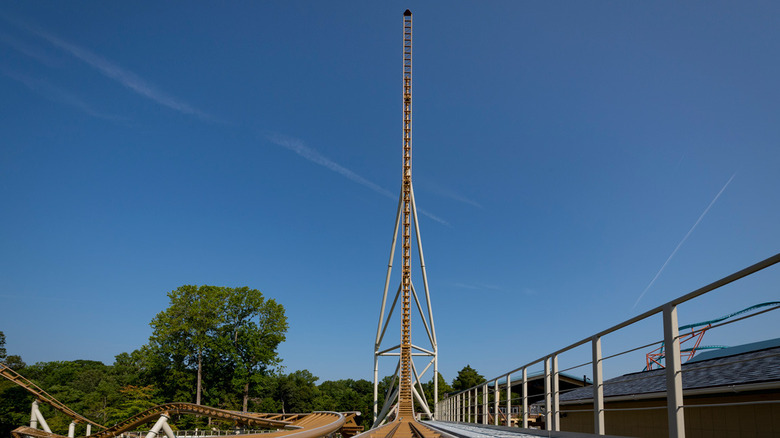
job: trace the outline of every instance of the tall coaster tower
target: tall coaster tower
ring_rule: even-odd
[[[422,385],[422,379],[428,370],[433,367],[434,396],[433,407],[438,403],[438,352],[431,304],[412,182],[411,163],[412,142],[411,138],[412,120],[412,13],[407,9],[403,15],[403,102],[403,154],[402,183],[381,307],[374,353],[374,427],[380,426],[393,412],[396,418],[414,418],[414,399],[418,402],[424,413],[431,419],[436,415],[430,411]],[[387,390],[382,408],[378,413],[379,359],[385,356],[399,357],[392,382]],[[386,306],[401,219],[403,223],[402,247],[402,277],[391,306]],[[383,349],[383,340],[394,311],[401,296],[401,341],[398,345]],[[411,255],[412,249],[412,229],[414,227],[424,291],[425,305],[424,309],[412,281]],[[411,343],[411,327],[413,315],[411,302],[413,298],[427,336],[427,349]],[[430,358],[422,372],[418,373],[413,358],[422,356]]]

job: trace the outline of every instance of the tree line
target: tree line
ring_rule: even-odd
[[[305,369],[284,374],[277,348],[284,341],[288,325],[283,306],[255,289],[184,285],[169,293],[170,305],[150,321],[153,332],[147,344],[136,350],[119,354],[112,365],[86,360],[45,362],[28,365],[17,355],[8,355],[5,346],[5,335],[0,330],[0,362],[28,378],[63,403],[96,422],[110,426],[156,405],[168,402],[191,402],[230,410],[255,412],[302,413],[317,411],[360,411],[362,425],[371,427],[373,407],[373,384],[365,379],[316,382],[320,379]],[[29,422],[32,394],[3,378],[0,382],[0,437],[10,437],[10,431]],[[439,375],[439,394],[467,388],[485,380],[467,365],[453,381],[451,386]],[[234,424],[183,414],[172,422],[181,429],[210,428],[231,428]],[[65,434],[71,419],[45,405],[40,406],[53,432]],[[428,400],[433,401],[433,380],[422,385]],[[380,395],[387,391],[392,376],[387,376],[379,384]]]

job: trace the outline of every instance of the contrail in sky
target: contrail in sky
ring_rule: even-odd
[[[279,134],[270,134],[265,137],[271,142],[294,152],[309,161],[324,167],[380,194],[391,199],[397,199],[396,195],[359,175],[337,163],[325,157],[315,150],[307,146],[299,139],[289,137]],[[446,221],[422,210],[417,209],[420,213],[436,221],[445,225],[449,225]]]
[[[477,208],[481,209],[485,208],[482,205],[475,201],[459,194],[449,189],[437,184],[429,184],[425,186],[429,191],[433,193],[453,200],[459,202],[470,205]]]
[[[154,87],[138,75],[85,48],[66,41],[50,33],[36,27],[16,22],[16,25],[30,32],[47,41],[54,46],[81,60],[107,77],[130,89],[138,94],[164,106],[184,114],[198,117],[205,120],[216,121],[215,118],[168,94]]]
[[[120,117],[98,111],[77,96],[51,84],[43,80],[35,79],[7,70],[0,66],[0,73],[10,78],[23,84],[32,91],[37,93],[50,100],[66,104],[79,109],[89,115],[102,119],[118,121],[123,119]]]
[[[695,229],[728,186],[737,174],[735,172],[714,198],[684,237],[679,243],[651,281],[639,296],[636,301],[632,309],[636,307],[639,302],[645,294],[654,283],[676,253]]]

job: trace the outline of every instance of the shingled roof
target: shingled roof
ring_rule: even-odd
[[[692,360],[681,366],[683,391],[708,388],[729,387],[743,385],[776,382],[780,388],[780,337],[778,339],[724,349],[699,360]],[[662,393],[666,392],[666,370],[660,369],[628,374],[604,381],[604,397],[632,396],[645,394]],[[585,387],[560,395],[560,402],[572,402],[590,400],[593,396],[593,387]]]

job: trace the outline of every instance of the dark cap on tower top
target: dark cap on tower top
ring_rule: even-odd
[[[408,8],[404,13],[403,15],[406,16],[411,16],[412,14],[410,10]]]

